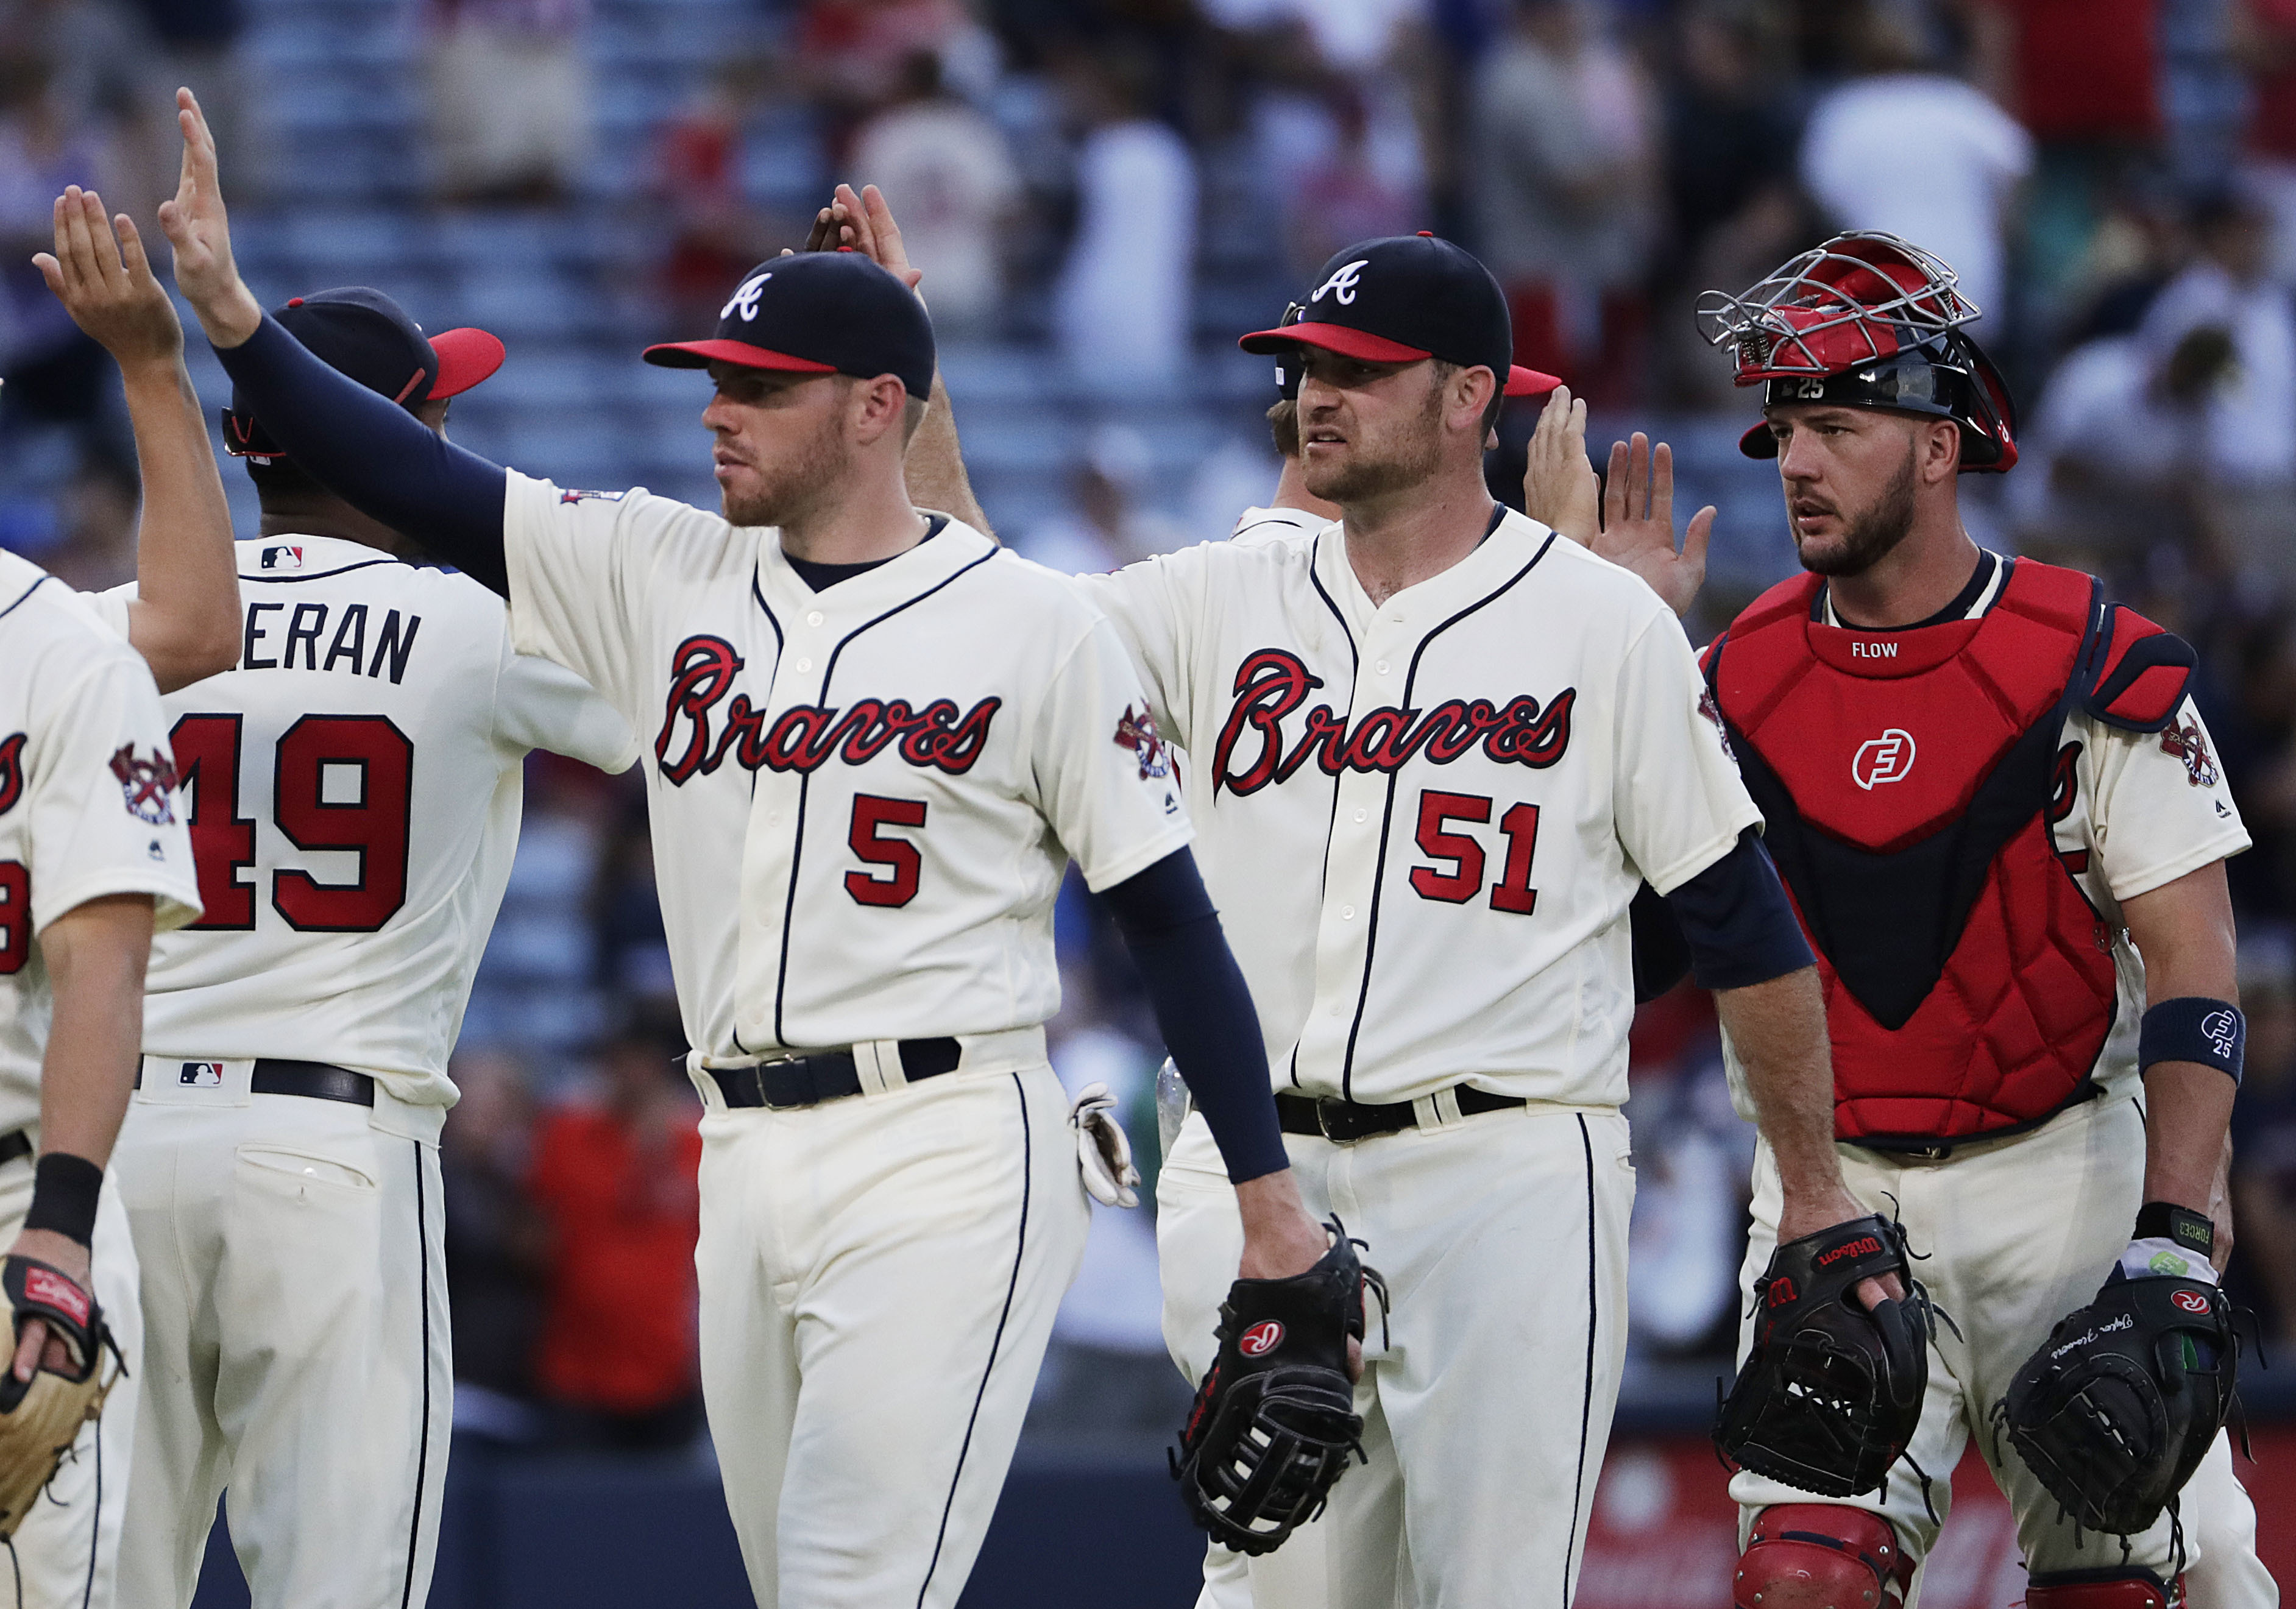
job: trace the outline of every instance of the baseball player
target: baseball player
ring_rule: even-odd
[[[1752,832],[1760,821],[1706,722],[1689,647],[1649,588],[1488,498],[1481,455],[1512,350],[1505,298],[1484,267],[1447,241],[1406,236],[1353,246],[1325,265],[1299,320],[1244,338],[1247,350],[1290,353],[1304,373],[1297,404],[1305,490],[1344,510],[1338,526],[1198,547],[1085,582],[1143,666],[1152,714],[1187,754],[1207,878],[1227,911],[1264,1027],[1290,1154],[1312,1209],[1332,1211],[1374,1246],[1395,1308],[1357,1394],[1370,1464],[1340,1482],[1324,1521],[1262,1558],[1208,1560],[1207,1602],[1259,1605],[1495,1604],[1572,1591],[1624,1352],[1624,1243],[1633,1182],[1622,1101],[1630,1016],[1627,903],[1642,878],[1675,897],[1724,1017],[1757,1041],[1761,1121],[1783,1156],[1795,1233],[1855,1217],[1826,1143],[1827,1066],[1815,972]],[[1201,1115],[1189,1116],[1158,1182],[1168,1338],[1193,1376],[1210,1360],[1213,1309],[1235,1239]]]
[[[455,1092],[445,1069],[517,845],[525,755],[543,747],[612,772],[634,764],[638,746],[626,722],[561,666],[512,651],[503,602],[471,579],[403,562],[413,545],[331,497],[276,448],[258,415],[234,398],[225,433],[261,492],[262,529],[237,550],[245,603],[237,668],[184,688],[165,700],[208,914],[153,948],[140,1074],[118,1169],[143,1261],[144,1394],[120,1575],[134,1603],[183,1605],[193,1597],[218,1493],[226,1499],[234,1545],[257,1605],[398,1605],[427,1595],[452,1409],[437,1139]],[[320,358],[436,429],[451,398],[484,380],[503,360],[501,343],[474,329],[427,337],[387,296],[357,288],[296,298],[277,321]]]
[[[12,1388],[46,1368],[105,1390],[101,1418],[57,1441],[49,1431],[27,1469],[15,1427],[42,1400],[29,1392],[0,1423],[11,1499],[30,1480],[32,1501],[1,1516],[12,1562],[0,1600],[20,1605],[112,1605],[125,1506],[120,1499],[137,1422],[140,1376],[107,1362],[86,1307],[92,1292],[112,1347],[130,1356],[140,1343],[136,1264],[118,1188],[101,1188],[133,1072],[136,1019],[152,932],[194,919],[199,901],[152,675],[174,684],[197,677],[235,651],[236,590],[226,558],[230,526],[207,436],[183,361],[181,330],[127,218],[107,222],[100,196],[72,186],[54,201],[54,250],[33,259],[69,314],[119,363],[144,484],[137,563],[156,600],[117,622],[134,651],[100,625],[84,600],[22,559],[0,554],[0,973],[8,978],[0,1012],[0,1221],[12,1238],[8,1296],[15,1315]],[[35,1298],[44,1299],[70,1328],[53,1339]]]
[[[2214,1609],[2273,1605],[2278,1594],[2254,1556],[2254,1515],[2220,1433],[2176,1515],[2127,1540],[2071,1525],[1993,1420],[1993,1407],[2055,1324],[2116,1275],[2215,1280],[2207,1249],[2238,1064],[2237,1036],[2201,1031],[2211,1017],[2235,1026],[2234,932],[2221,862],[2249,843],[2187,684],[2192,650],[2103,595],[2091,577],[1979,549],[1956,513],[1956,475],[2014,465],[2013,413],[1997,373],[1962,326],[1977,316],[1942,262],[1892,237],[1849,233],[1796,258],[1742,296],[1706,298],[1710,334],[1734,347],[1741,384],[1766,384],[1765,418],[1741,442],[1749,456],[1777,459],[1803,576],[1773,589],[1742,615],[1703,657],[1717,713],[1746,772],[1826,982],[1842,1170],[1861,1202],[1900,1212],[1931,1294],[1956,1323],[1933,1336],[1927,1401],[1909,1454],[1880,1494],[1835,1501],[1742,1471],[1731,1486],[1745,1514],[1735,1602],[1744,1609],[1860,1601],[1911,1605],[1951,1495],[1947,1482],[1972,1433],[2016,1513],[2034,1609],[2162,1609],[2183,1599]],[[1670,519],[1639,444],[1607,529],[1594,536],[1592,470],[1562,451],[1532,503],[1570,511],[1577,534],[1658,575],[1676,563]],[[1754,1230],[1743,1270],[1750,1292],[1778,1239],[1776,1174],[1767,1145],[1757,1159]]]
[[[1126,929],[1175,1055],[1217,1123],[1246,1225],[1245,1273],[1297,1275],[1327,1250],[1286,1169],[1250,1004],[1185,849],[1190,831],[1152,717],[1114,634],[1065,581],[1016,559],[959,520],[914,509],[902,484],[903,452],[933,379],[933,335],[912,290],[858,253],[821,252],[759,265],[729,298],[714,338],[650,348],[653,362],[709,370],[718,393],[705,410],[725,517],[646,494],[565,491],[458,451],[306,354],[256,306],[233,269],[210,143],[187,94],[182,114],[197,192],[167,214],[180,279],[245,401],[299,466],[507,595],[513,641],[582,674],[651,739],[644,755],[658,876],[695,1083],[705,1102],[699,1268],[702,1383],[729,1506],[758,1601],[813,1609],[955,1603],[987,1529],[1058,1303],[1081,1254],[1086,1216],[1077,1133],[1045,1054],[1041,1024],[1058,1004],[1050,913],[1071,855]]]

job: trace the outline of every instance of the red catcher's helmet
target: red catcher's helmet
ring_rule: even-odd
[[[1706,291],[1697,304],[1700,329],[1712,345],[1734,347],[1737,386],[1766,383],[1765,406],[1798,403],[1879,408],[1952,420],[1961,428],[1963,470],[2004,472],[2016,462],[2013,404],[1997,370],[1961,327],[1980,316],[1980,310],[1959,293],[1956,272],[1940,259],[1897,237],[1877,232],[1850,232],[1800,254],[1742,294]],[[1740,448],[1751,458],[1775,458],[1778,448],[1766,424],[1743,435]]]

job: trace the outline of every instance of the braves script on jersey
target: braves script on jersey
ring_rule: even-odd
[[[1461,563],[1375,607],[1354,577],[1340,525],[1310,531],[1265,523],[1242,542],[1200,546],[1081,583],[1117,624],[1144,669],[1154,715],[1186,753],[1201,861],[1259,1009],[1278,1082],[1366,1102],[1408,1100],[1467,1077],[1497,1093],[1607,1105],[1625,1099],[1626,1033],[1633,1011],[1626,913],[1638,880],[1667,892],[1718,859],[1759,817],[1699,706],[1697,668],[1678,625],[1639,580],[1513,513]]]
[[[590,689],[559,666],[511,651],[504,603],[469,578],[414,567],[348,540],[306,535],[239,543],[243,628],[240,668],[176,691],[164,701],[185,796],[206,914],[195,926],[153,946],[147,986],[145,1052],[168,1058],[316,1058],[377,1075],[401,1101],[442,1110],[455,1098],[445,1067],[515,851],[525,754],[541,747],[617,772],[636,757],[631,731]],[[97,600],[124,625],[128,587]]]
[[[1064,580],[1013,556],[966,526],[944,519],[920,546],[816,595],[791,569],[775,536],[639,490],[612,494],[570,493],[511,473],[504,522],[518,646],[565,664],[607,696],[645,739],[656,870],[687,1033],[707,1066],[740,1066],[774,1050],[1031,1027],[1058,1006],[1050,912],[1068,857],[1096,889],[1124,879],[1187,844],[1190,830],[1136,679],[1114,634]]]
[[[35,938],[54,919],[94,898],[131,893],[154,895],[156,927],[172,928],[199,915],[199,894],[175,791],[176,775],[156,691],[141,658],[68,588],[23,559],[0,551],[0,974],[12,985],[0,991],[0,1133],[37,1124],[39,1073],[51,1012],[50,982]]]

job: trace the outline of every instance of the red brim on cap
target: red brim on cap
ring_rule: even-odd
[[[1507,397],[1525,397],[1544,396],[1552,392],[1563,383],[1560,377],[1519,365],[1512,365],[1503,393]]]
[[[1778,442],[1768,422],[1766,421],[1752,427],[1742,435],[1739,444],[1741,453],[1749,458],[1759,460],[1775,460],[1778,455]]]
[[[1243,350],[1259,355],[1273,355],[1292,345],[1310,345],[1363,361],[1379,363],[1406,363],[1426,359],[1431,353],[1346,326],[1311,323],[1300,323],[1249,333],[1240,338],[1238,344]]]
[[[429,393],[430,400],[444,399],[472,388],[494,374],[505,360],[504,344],[491,333],[470,326],[446,331],[430,339],[439,362],[439,374]]]
[[[718,338],[687,342],[659,344],[646,347],[641,355],[650,363],[673,368],[699,369],[717,361],[744,367],[802,373],[826,374],[836,372],[834,365],[800,358],[741,342]]]

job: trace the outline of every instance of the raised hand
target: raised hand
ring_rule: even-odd
[[[182,352],[182,331],[172,302],[153,276],[137,229],[124,213],[108,222],[100,195],[70,185],[53,203],[54,254],[39,253],[33,259],[49,287],[81,330],[106,347],[126,373],[152,367],[172,372]]]
[[[1591,545],[1598,555],[1635,572],[1652,587],[1677,616],[1686,615],[1704,580],[1710,538],[1717,510],[1709,504],[1690,519],[1680,550],[1677,551],[1673,519],[1673,470],[1670,446],[1661,442],[1653,449],[1646,435],[1635,431],[1630,443],[1614,443],[1603,498],[1602,534]]]
[[[1548,396],[1529,444],[1524,486],[1525,513],[1583,546],[1597,549],[1601,534],[1601,486],[1584,447],[1587,412],[1584,401],[1573,398],[1567,387],[1557,387]]]
[[[188,88],[176,91],[177,119],[184,142],[177,193],[159,207],[160,220],[174,249],[176,282],[194,309],[213,345],[226,348],[243,343],[261,326],[262,308],[241,279],[233,258],[227,217],[221,193],[215,143],[194,95]]]

